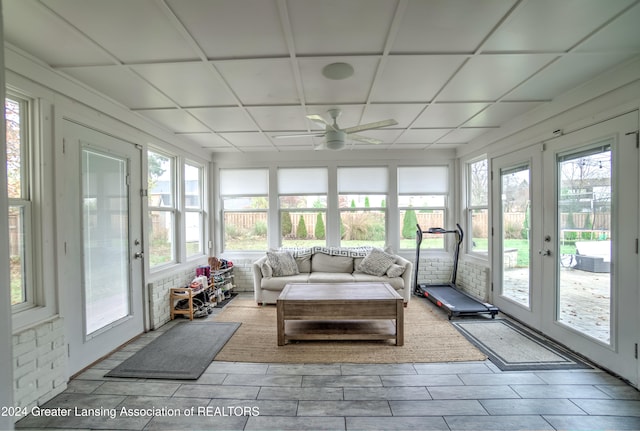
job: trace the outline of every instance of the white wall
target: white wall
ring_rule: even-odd
[[[0,350],[0,364],[4,364],[0,369],[0,406],[13,406],[13,391],[8,388],[13,388],[13,368],[5,365],[12,363],[12,341],[11,308],[10,289],[4,287],[0,295],[0,346],[4,346]],[[9,243],[7,217],[0,217],[0,286],[9,286]],[[0,190],[7,190],[6,176],[6,151],[0,151]],[[5,96],[4,63],[4,55],[0,53],[0,93],[3,101]],[[0,416],[0,429],[13,429],[13,418],[8,416]],[[0,214],[8,214],[7,193],[0,193]],[[0,129],[2,148],[5,148],[5,123],[3,120]],[[0,42],[4,43],[2,27],[2,5],[0,0]]]

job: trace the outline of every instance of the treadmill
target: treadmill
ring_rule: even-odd
[[[414,286],[414,294],[426,298],[447,312],[450,321],[453,317],[481,314],[490,314],[492,320],[499,311],[499,308],[491,304],[482,302],[463,291],[456,286],[457,271],[460,247],[464,236],[462,229],[458,223],[455,230],[446,230],[442,228],[430,228],[426,231],[423,231],[418,223],[417,227],[415,268],[413,284]],[[456,240],[456,246],[454,254],[454,261],[451,282],[443,284],[418,284],[418,274],[420,254],[420,249],[424,233],[433,234],[455,234]]]

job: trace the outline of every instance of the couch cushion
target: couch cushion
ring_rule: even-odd
[[[295,257],[295,260],[298,267],[299,273],[302,273],[307,274],[311,272],[311,256],[313,256],[309,254],[307,255],[299,256]]]
[[[274,277],[278,277],[294,275],[299,274],[298,267],[294,258],[292,254],[288,252],[273,252],[267,251],[267,258],[269,265],[272,269]]]
[[[261,281],[261,288],[264,290],[279,291],[283,289],[287,283],[307,283],[309,274],[300,274],[296,275],[281,277],[263,278]]]
[[[311,263],[311,272],[344,273],[353,273],[353,258],[345,256],[333,256],[322,253],[316,253],[312,256]]]
[[[383,251],[382,249],[374,248],[361,262],[357,269],[364,273],[376,276],[380,276],[384,275],[391,265],[395,263],[395,256],[389,254]]]
[[[353,272],[354,282],[382,282],[390,284],[393,289],[398,290],[404,288],[404,282],[403,278],[399,277],[395,277],[391,278],[386,276],[380,276],[380,277],[360,272]]]
[[[308,279],[309,283],[341,283],[354,282],[354,275],[347,273],[323,272],[313,272],[309,274]]]

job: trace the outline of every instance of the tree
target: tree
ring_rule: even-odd
[[[296,237],[302,239],[307,238],[308,235],[306,227],[306,224],[304,220],[304,217],[301,216],[299,219],[296,231]]]
[[[292,222],[290,213],[288,211],[284,211],[283,213],[282,211],[281,226],[281,235],[284,236],[289,235],[292,231],[293,225],[292,227]]]
[[[410,208],[405,212],[403,219],[403,223],[402,234],[403,238],[408,239],[413,239],[416,237],[417,223],[417,219],[416,214],[414,209]]]
[[[366,196],[364,202],[364,207],[366,208],[370,208],[370,201],[368,196]]]
[[[323,220],[322,213],[318,213],[316,222],[315,226],[315,230],[314,234],[316,239],[325,239],[325,228]]]

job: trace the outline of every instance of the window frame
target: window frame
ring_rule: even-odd
[[[206,237],[206,225],[207,219],[206,215],[205,173],[202,165],[190,160],[185,160],[183,164],[182,174],[183,180],[183,203],[184,221],[183,226],[184,236],[185,259],[190,260],[199,258],[207,254]],[[189,254],[187,243],[187,214],[198,214],[200,226],[199,238],[200,248],[197,253]],[[198,173],[198,188],[199,206],[191,206],[187,205],[187,166],[197,169]]]
[[[153,224],[151,218],[151,214],[155,212],[160,213],[166,213],[170,214],[172,231],[172,259],[168,261],[155,265],[151,265],[151,253],[152,255],[151,244],[149,246],[149,256],[148,263],[150,272],[157,272],[163,269],[179,262],[179,248],[178,226],[179,220],[177,184],[177,170],[178,162],[177,157],[154,147],[147,150],[147,161],[151,153],[169,160],[171,170],[170,177],[171,205],[165,206],[154,206],[149,202],[147,208],[149,222],[151,227]],[[148,187],[148,194],[151,195],[152,188]],[[151,237],[148,241],[151,243]],[[149,176],[149,172],[146,174]]]
[[[272,209],[270,203],[270,195],[273,190],[269,186],[270,169],[266,167],[257,167],[253,168],[249,167],[235,167],[233,168],[226,168],[218,169],[217,177],[218,179],[218,188],[220,208],[220,244],[222,253],[234,253],[263,252],[269,249],[270,239],[272,234],[269,229]],[[264,248],[254,249],[230,249],[227,247],[226,232],[226,214],[248,212],[262,213],[266,214],[265,221],[267,232]],[[266,173],[267,185],[264,194],[245,191],[238,193],[225,193],[223,171],[262,171]],[[234,199],[243,199],[241,198],[255,199],[264,199],[267,204],[266,208],[253,208],[227,209],[225,204],[227,200]]]
[[[406,252],[410,250],[415,250],[415,246],[410,248],[401,248],[402,238],[403,218],[400,212],[410,209],[417,211],[423,210],[442,211],[443,226],[421,226],[422,229],[427,229],[433,227],[441,227],[447,229],[447,225],[450,221],[451,212],[449,208],[451,201],[451,191],[450,182],[452,167],[448,162],[444,164],[404,165],[398,166],[396,172],[398,179],[398,187],[397,192],[398,198],[397,211],[400,230],[398,232],[400,250]],[[446,185],[446,190],[427,190],[421,187],[420,190],[414,189],[415,185],[409,185],[410,190],[402,190],[401,174],[403,169],[411,170],[430,169],[445,169],[444,177],[441,181]],[[444,199],[442,205],[412,206],[400,205],[401,196],[421,197],[440,196]],[[442,247],[429,247],[423,242],[421,246],[421,250],[438,252],[446,251],[448,242],[444,236],[439,234],[424,234],[423,240],[431,237],[441,239]]]
[[[465,190],[464,197],[465,219],[466,237],[464,247],[466,254],[488,261],[489,257],[490,237],[490,222],[489,217],[490,195],[490,175],[489,160],[486,154],[469,160],[465,162]],[[487,217],[487,223],[486,227],[487,233],[487,251],[475,251],[473,245],[473,213],[476,211],[486,211]],[[486,198],[486,203],[482,204],[477,204],[473,202],[474,191],[473,176],[473,166],[484,161],[486,168],[486,188],[484,191]]]
[[[289,247],[291,246],[282,244],[285,239],[282,230],[283,214],[287,212],[291,213],[312,214],[317,217],[317,213],[322,213],[325,232],[324,239],[320,239],[315,238],[315,221],[314,228],[313,238],[309,240],[298,240],[302,243],[310,241],[323,241],[322,246],[326,246],[328,239],[327,225],[328,207],[328,167],[279,167],[277,171],[278,195],[278,245],[281,247]],[[313,197],[324,198],[324,207],[316,208],[312,206],[308,206],[296,208],[283,208],[282,199],[290,197],[303,198]],[[306,182],[312,179],[314,189],[306,193],[299,191],[298,187],[304,187]],[[297,228],[297,223],[292,222],[292,232],[295,232]],[[290,247],[307,247],[310,245],[304,244],[292,246]],[[317,177],[321,177],[325,181],[321,183],[317,182]],[[289,179],[290,183],[284,181]],[[287,170],[288,174],[284,175]],[[307,227],[308,232],[311,230]]]
[[[32,156],[36,144],[34,140],[35,134],[33,128],[35,113],[35,100],[21,93],[7,89],[5,97],[5,111],[7,98],[17,103],[19,107],[20,127],[19,139],[20,153],[20,178],[19,197],[12,197],[7,193],[9,210],[15,208],[23,215],[18,220],[18,236],[22,238],[20,250],[20,257],[23,262],[21,266],[22,277],[22,295],[25,300],[12,305],[12,313],[18,313],[36,307],[42,303],[42,296],[37,293],[40,288],[38,281],[38,273],[36,263],[36,252],[39,248],[34,234],[37,224],[33,211],[33,200],[35,196],[34,190],[33,171],[34,164]]]

